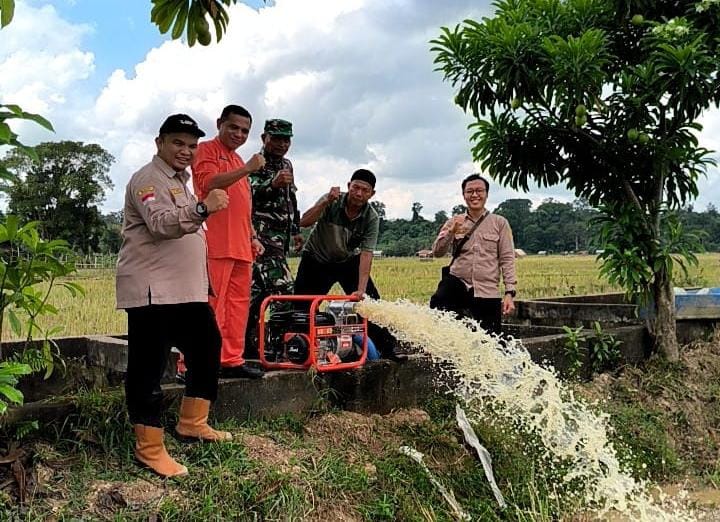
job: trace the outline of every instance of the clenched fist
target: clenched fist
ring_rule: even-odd
[[[444,238],[453,235],[462,235],[465,231],[465,215],[456,215],[449,219],[443,226],[439,234],[439,238]]]
[[[220,189],[212,189],[208,194],[205,200],[203,201],[206,206],[209,213],[213,213],[219,210],[227,208],[229,201],[229,196],[224,190]]]
[[[327,201],[330,203],[338,199],[341,195],[340,187],[335,186],[337,187],[332,187],[326,196]]]
[[[294,182],[293,173],[288,169],[279,170],[272,180],[271,185],[275,188],[280,188],[290,186]]]
[[[250,159],[245,165],[246,170],[251,173],[257,171],[265,166],[265,159],[262,154],[256,153]]]

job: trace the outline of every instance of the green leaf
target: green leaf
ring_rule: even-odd
[[[44,375],[44,379],[47,380],[52,374],[54,370],[54,360],[52,355],[50,342],[46,338],[42,345],[42,353],[46,370]]]
[[[15,4],[14,0],[0,0],[0,29],[5,27],[12,21],[14,14]]]
[[[27,375],[31,373],[31,368],[26,364],[14,362],[2,362],[0,365],[0,377],[9,375],[14,376],[18,376]]]
[[[17,182],[19,178],[17,176],[2,165],[0,165],[0,178],[9,182],[15,183]]]
[[[4,395],[9,401],[18,404],[22,404],[24,398],[22,392],[11,386],[7,384],[0,384],[0,395]]]
[[[176,19],[173,27],[172,34],[172,39],[176,39],[180,37],[183,33],[188,17],[189,10],[189,6],[187,2],[183,2]]]
[[[0,143],[9,143],[10,139],[13,134],[11,129],[9,125],[3,121],[0,121]]]
[[[50,121],[40,115],[32,113],[23,112],[21,118],[28,120],[33,121],[37,123],[46,129],[54,132],[54,129]]]
[[[83,296],[85,295],[85,291],[83,287],[77,283],[64,281],[64,282],[59,283],[59,287],[60,286],[64,288],[74,297],[79,294],[79,295]]]
[[[17,149],[26,155],[34,161],[37,162],[39,161],[39,157],[36,151],[33,147],[29,147],[21,144],[16,144]]]
[[[21,107],[15,104],[2,104],[4,105],[0,105],[0,107],[2,107],[6,108],[14,114],[19,116],[20,115],[21,115],[23,111],[22,111]]]
[[[17,216],[11,214],[6,216],[4,225],[6,229],[7,240],[12,242],[16,239],[18,231],[18,227],[19,221]]]
[[[7,309],[7,313],[12,332],[14,333],[16,337],[21,337],[22,333],[22,324],[15,311],[11,309]]]

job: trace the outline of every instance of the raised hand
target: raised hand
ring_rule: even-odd
[[[328,202],[332,202],[338,199],[341,195],[340,187],[331,187],[331,188],[327,195],[326,195]]]
[[[262,154],[256,153],[250,159],[245,165],[246,170],[249,172],[255,172],[265,166],[265,159]]]
[[[204,202],[206,206],[209,213],[213,213],[219,210],[227,208],[229,201],[229,196],[224,190],[220,189],[212,189],[208,194]]]
[[[293,173],[288,169],[281,169],[277,173],[273,178],[271,183],[273,187],[277,188],[286,187],[292,185],[294,180]]]

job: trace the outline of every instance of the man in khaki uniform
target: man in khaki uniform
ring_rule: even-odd
[[[221,339],[213,312],[208,303],[209,286],[205,240],[202,224],[209,215],[228,206],[228,196],[223,190],[211,190],[201,203],[187,190],[188,168],[194,158],[198,140],[204,133],[190,116],[176,113],[165,120],[156,139],[157,153],[150,162],[132,176],[127,186],[124,205],[123,242],[119,254],[116,283],[117,307],[128,313],[128,364],[126,378],[126,397],[129,415],[136,435],[135,457],[161,476],[167,477],[187,474],[187,468],[170,457],[164,446],[164,434],[160,420],[162,395],[159,384],[165,368],[170,347],[175,346],[184,354],[187,367],[186,387],[176,431],[182,438],[216,441],[232,439],[230,433],[213,430],[207,423],[210,402],[216,399]]]
[[[435,257],[443,256],[452,247],[453,256],[448,273],[444,275],[430,301],[430,307],[454,312],[461,317],[469,316],[479,322],[482,328],[492,333],[501,334],[501,317],[513,312],[517,285],[513,236],[509,223],[504,217],[490,212],[485,208],[490,186],[488,180],[477,174],[472,174],[462,181],[461,187],[467,210],[465,214],[453,216],[442,227],[432,247]],[[503,298],[499,297],[500,276],[504,284]]]

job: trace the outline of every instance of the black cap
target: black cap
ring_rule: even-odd
[[[376,178],[374,174],[370,171],[366,169],[357,169],[352,175],[350,180],[351,182],[355,180],[363,181],[371,185],[373,189],[375,188]]]
[[[197,137],[204,137],[205,133],[200,129],[195,121],[189,116],[185,114],[174,114],[167,118],[159,129],[159,134],[178,133],[185,133],[193,135]]]

